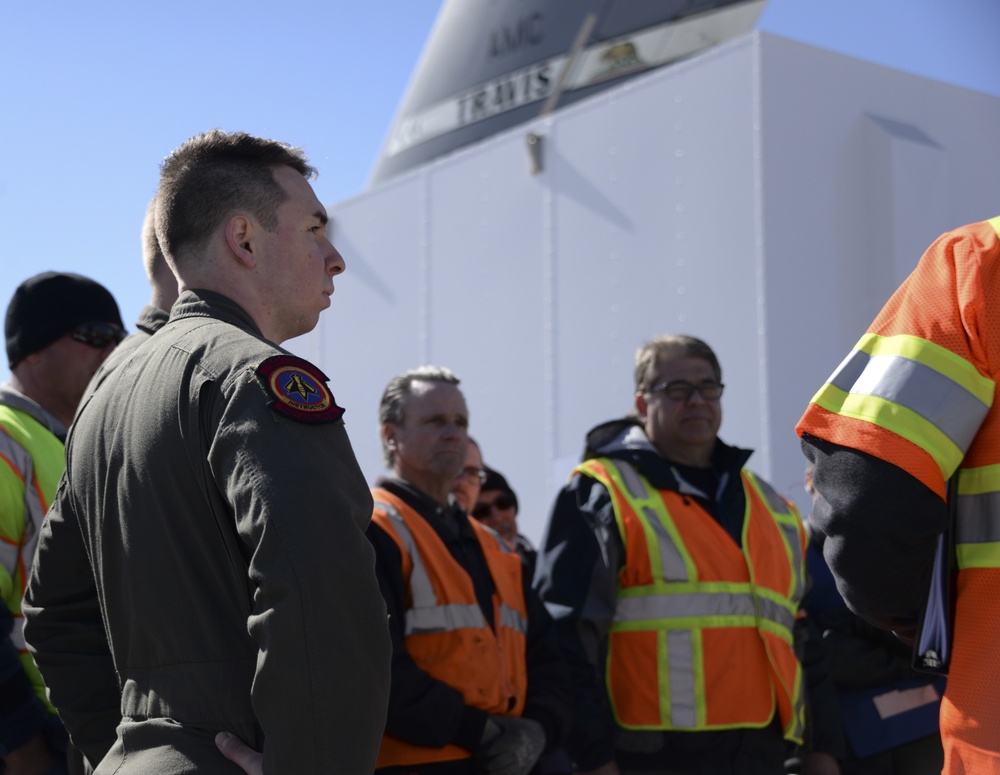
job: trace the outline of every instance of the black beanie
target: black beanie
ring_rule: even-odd
[[[486,473],[486,478],[481,488],[481,492],[496,490],[510,495],[513,501],[513,505],[515,512],[519,512],[517,496],[508,483],[505,477],[497,471],[489,467],[484,465],[484,469]]]
[[[93,280],[77,274],[50,272],[38,274],[26,280],[16,289],[7,309],[5,323],[6,347],[10,369],[14,367],[26,357],[45,348],[81,324],[92,322],[113,323],[124,328],[116,301],[105,287]]]

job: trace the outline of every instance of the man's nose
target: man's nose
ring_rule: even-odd
[[[332,277],[346,271],[346,262],[342,256],[329,240],[326,240],[330,250],[327,255],[327,268]]]
[[[448,423],[444,426],[445,434],[451,438],[460,438],[466,436],[466,430],[464,426],[457,421]]]

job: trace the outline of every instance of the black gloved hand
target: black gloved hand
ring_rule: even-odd
[[[536,721],[529,719],[498,715],[491,715],[484,730],[482,741],[484,748],[479,757],[482,771],[488,775],[527,775],[544,750],[546,739],[543,727]]]

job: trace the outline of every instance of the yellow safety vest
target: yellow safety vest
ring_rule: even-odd
[[[0,404],[0,595],[15,618],[11,639],[20,654],[20,659],[37,695],[53,713],[41,676],[24,643],[21,604],[37,545],[42,520],[53,499],[60,479],[65,469],[64,443],[26,412]]]

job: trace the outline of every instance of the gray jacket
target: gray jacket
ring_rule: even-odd
[[[250,317],[233,302],[213,292],[186,292],[175,306],[170,322],[114,371],[80,411],[67,444],[67,472],[45,524],[26,597],[26,637],[71,737],[102,773],[240,773],[215,749],[214,734],[226,729],[264,753],[264,773],[364,773],[373,768],[384,723],[388,694],[390,650],[385,609],[374,575],[373,552],[364,535],[373,504],[341,420],[311,423],[284,416],[256,367],[284,351],[263,338]],[[295,359],[305,373],[316,368]]]

